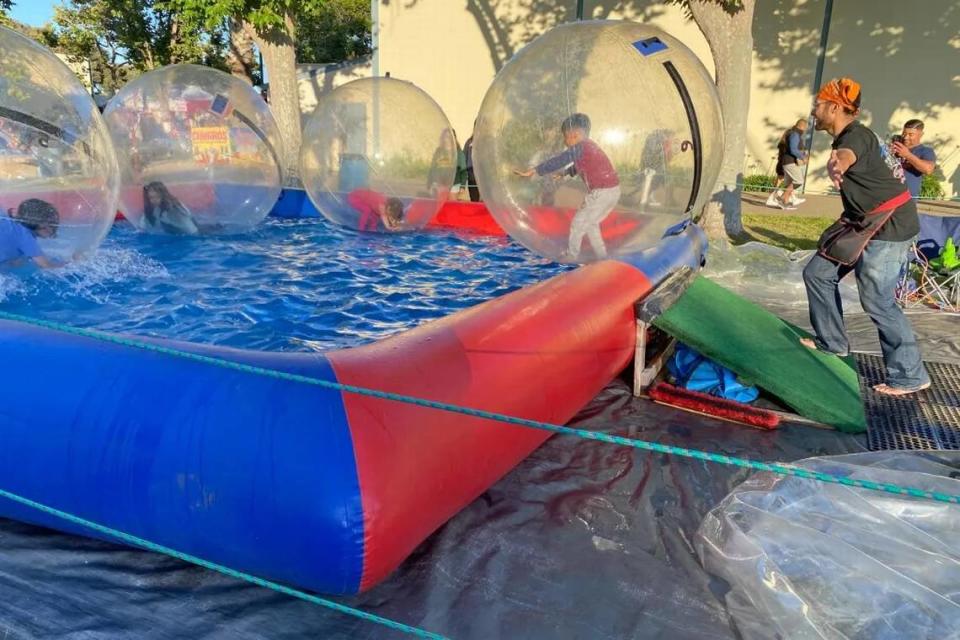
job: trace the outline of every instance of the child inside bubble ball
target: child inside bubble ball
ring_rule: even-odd
[[[0,267],[13,267],[22,265],[26,260],[30,260],[39,267],[44,269],[60,267],[63,263],[46,256],[37,242],[36,238],[54,238],[57,234],[59,223],[59,213],[55,207],[44,200],[32,198],[22,202],[16,210],[10,209],[7,217],[0,217]]]
[[[402,201],[395,197],[389,197],[379,192],[368,189],[355,189],[347,195],[347,202],[353,209],[359,213],[358,229],[362,231],[376,231],[380,230],[393,231],[398,231],[403,228],[404,216],[404,207]]]
[[[142,220],[142,225],[144,229],[175,235],[198,235],[200,230],[189,210],[174,196],[170,192],[162,182],[154,181],[144,186],[144,216]]]
[[[597,259],[604,259],[607,255],[599,225],[612,211],[619,201],[621,193],[619,177],[611,162],[602,149],[589,137],[591,125],[589,117],[582,113],[575,113],[563,120],[560,127],[567,150],[531,168],[524,170],[514,170],[515,174],[524,177],[552,174],[573,176],[580,175],[589,190],[571,222],[567,249],[560,259],[578,261],[584,234],[586,235]]]

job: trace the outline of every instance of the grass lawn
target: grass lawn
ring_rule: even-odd
[[[738,243],[757,241],[783,248],[790,251],[816,248],[816,243],[822,231],[833,222],[836,218],[782,215],[758,214],[743,214],[742,219],[745,235],[738,239]]]

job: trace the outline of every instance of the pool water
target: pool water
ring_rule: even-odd
[[[468,236],[439,230],[405,234],[364,234],[336,226],[324,220],[267,220],[252,232],[242,235],[210,237],[172,237],[137,233],[126,223],[117,223],[94,256],[51,273],[29,268],[0,271],[0,310],[86,328],[264,350],[305,351],[347,347],[367,343],[471,306],[570,269],[534,255],[509,239]]]

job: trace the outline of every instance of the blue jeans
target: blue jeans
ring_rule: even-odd
[[[896,302],[895,295],[896,286],[913,240],[898,242],[871,240],[854,267],[839,265],[816,253],[802,272],[807,292],[811,325],[815,328],[817,348],[842,355],[849,352],[849,344],[843,321],[841,300],[838,287],[839,283],[850,271],[854,271],[858,287],[861,305],[878,329],[882,353],[885,365],[888,385],[901,388],[912,388],[929,382],[929,376],[923,365],[918,345],[909,321]]]

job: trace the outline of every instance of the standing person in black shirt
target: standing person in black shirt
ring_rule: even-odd
[[[915,203],[910,199],[900,164],[875,133],[857,121],[862,93],[859,84],[847,77],[829,81],[819,92],[812,112],[816,130],[828,132],[834,139],[827,169],[834,186],[840,190],[844,211],[840,217],[858,225],[884,219],[877,213],[893,211],[866,244],[855,263],[846,266],[826,256],[823,246],[805,268],[803,274],[808,296],[811,323],[816,333],[816,340],[805,339],[800,341],[806,346],[841,355],[848,354],[849,344],[844,326],[838,284],[852,270],[855,274],[862,306],[877,327],[886,370],[886,383],[874,386],[875,392],[898,396],[917,392],[930,386],[930,379],[923,365],[915,336],[908,320],[895,301],[895,289],[909,250],[920,228]]]

